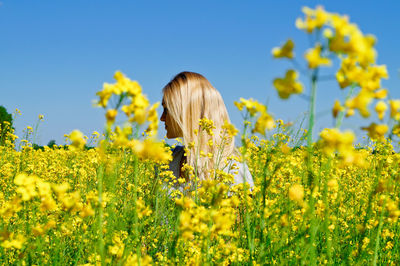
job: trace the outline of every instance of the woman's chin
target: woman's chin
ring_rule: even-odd
[[[178,136],[174,134],[169,134],[167,133],[166,137],[169,139],[173,139],[178,138]]]

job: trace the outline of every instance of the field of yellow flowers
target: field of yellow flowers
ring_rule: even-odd
[[[234,104],[244,113],[244,130],[237,136],[242,143],[231,159],[247,162],[256,185],[251,189],[245,185],[232,185],[233,176],[217,169],[211,169],[215,178],[199,181],[193,167],[185,166],[188,175],[198,185],[183,191],[176,189],[178,182],[184,187],[186,180],[174,179],[167,166],[171,157],[170,147],[155,138],[158,126],[157,104],[151,105],[137,82],[129,79],[119,72],[115,73],[116,84],[107,84],[97,93],[99,106],[104,108],[107,125],[102,135],[95,132],[91,138],[96,145],[91,149],[85,149],[86,137],[76,130],[66,136],[70,145],[33,149],[29,142],[30,129],[18,148],[14,147],[16,137],[11,130],[0,150],[0,264],[106,265],[188,264],[192,265],[213,264],[231,265],[254,264],[398,264],[400,260],[400,228],[399,224],[400,158],[387,135],[398,134],[398,122],[400,118],[400,100],[387,100],[389,92],[380,86],[380,79],[388,77],[385,66],[375,65],[374,36],[363,34],[349,18],[317,8],[304,8],[305,18],[296,20],[296,26],[311,35],[315,34],[317,43],[305,53],[306,76],[311,82],[308,129],[295,130],[293,126],[271,117],[265,106],[252,99],[242,99]],[[348,96],[343,103],[335,102],[331,113],[337,119],[336,128],[327,128],[320,132],[318,141],[313,142],[314,116],[319,67],[330,66],[333,54],[340,60],[340,67],[335,76],[341,89],[348,89]],[[373,102],[380,122],[364,127],[370,139],[370,146],[355,145],[355,133],[340,130],[342,120],[358,111],[364,117],[370,117],[369,104]],[[304,90],[296,69],[289,69],[283,78],[276,78],[273,83],[281,98],[285,99]],[[273,49],[273,56],[294,62],[294,41],[288,40],[284,45]],[[212,136],[212,120],[200,120],[199,131]],[[224,127],[228,137],[234,137],[239,131],[227,123]],[[126,124],[116,124],[117,115],[126,115]],[[383,122],[389,105],[388,123]],[[272,131],[267,138],[265,132]]]

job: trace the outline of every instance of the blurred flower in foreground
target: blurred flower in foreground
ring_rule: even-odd
[[[294,47],[294,42],[290,39],[286,41],[286,43],[281,47],[276,47],[272,49],[272,53],[275,58],[283,58],[285,57],[291,59],[294,57],[293,49]]]
[[[107,110],[105,115],[107,120],[107,124],[110,126],[114,123],[119,109],[128,117],[129,121],[142,125],[147,122],[148,126],[145,131],[147,135],[152,136],[156,135],[159,121],[157,112],[158,102],[150,106],[150,103],[146,96],[142,93],[142,89],[138,82],[131,80],[118,70],[114,76],[116,83],[112,84],[104,83],[102,90],[96,93],[100,98],[97,103],[97,105],[107,109],[109,99],[114,95],[118,96],[116,99],[114,106]]]
[[[321,57],[321,53],[322,47],[320,44],[317,44],[316,47],[308,50],[305,55],[305,59],[307,60],[309,68],[313,69],[323,65],[328,66],[332,65],[331,64],[331,60],[328,58]]]
[[[314,10],[312,9],[304,6],[302,10],[306,17],[304,20],[300,19],[300,18],[296,20],[296,27],[300,29],[306,30],[308,34],[309,33],[313,32],[316,28],[319,29],[325,24],[330,17],[330,14],[324,10],[322,6],[316,6],[318,7]]]
[[[255,116],[258,112],[262,112],[266,111],[266,107],[258,102],[258,101],[251,99],[253,98],[248,99],[240,98],[240,102],[234,102],[235,106],[241,111],[243,110],[243,107],[245,107],[249,113],[251,117]]]
[[[284,78],[278,78],[274,79],[273,84],[274,86],[278,92],[280,98],[285,99],[289,98],[292,94],[298,94],[302,93],[303,89],[303,85],[299,82],[297,81],[298,75],[298,74],[295,70],[289,69],[286,73]]]
[[[249,113],[251,117],[255,117],[258,113],[259,115],[255,123],[255,127],[253,128],[252,133],[256,132],[261,134],[265,134],[265,130],[269,130],[273,128],[275,126],[275,122],[273,118],[267,111],[267,107],[264,105],[255,100],[251,99],[245,100],[247,99],[240,98],[240,102],[236,102],[234,103],[237,108],[238,108],[241,112],[245,106],[248,113]]]
[[[361,115],[365,118],[369,117],[370,113],[368,109],[368,105],[370,104],[373,99],[373,93],[370,92],[362,89],[359,93],[359,94],[352,98],[346,101],[345,106],[349,108],[350,110],[357,109],[358,109]]]
[[[78,150],[83,149],[86,143],[86,141],[84,138],[84,137],[83,133],[78,130],[74,130],[68,135],[68,139],[71,141],[71,145],[69,146],[72,150],[76,149]]]
[[[390,117],[396,120],[400,120],[400,100],[389,100],[390,110]]]
[[[368,136],[373,140],[384,140],[384,136],[385,134],[388,130],[388,126],[384,124],[380,124],[372,123],[367,127],[363,127],[362,129],[367,131]]]
[[[335,100],[334,106],[332,110],[332,114],[335,119],[339,113],[340,112],[344,111],[345,108],[342,106],[338,100]]]
[[[265,130],[270,130],[275,126],[275,122],[272,116],[266,112],[263,112],[257,120],[255,124],[255,126],[252,132],[256,132],[261,134],[265,134]]]
[[[234,125],[229,123],[226,119],[223,124],[222,129],[226,131],[228,135],[232,137],[236,136],[239,131],[240,130],[236,129]]]
[[[355,137],[354,133],[350,131],[342,132],[335,128],[331,129],[326,127],[320,134],[321,140],[321,145],[324,152],[328,155],[333,155],[335,151],[338,151],[340,154],[345,155],[352,152],[354,148],[353,143]]]
[[[302,204],[303,203],[304,193],[304,189],[302,185],[298,184],[293,184],[289,189],[289,193],[288,195],[290,200],[297,202],[298,204]]]
[[[376,113],[377,113],[380,120],[382,120],[384,116],[387,109],[387,106],[385,102],[384,101],[380,101],[376,104],[375,109]]]

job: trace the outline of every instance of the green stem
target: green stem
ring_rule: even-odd
[[[345,111],[341,111],[338,116],[336,120],[336,123],[335,128],[339,129],[342,123],[344,117]],[[345,103],[351,96],[352,98],[352,95],[356,86],[356,84],[352,84],[349,91],[347,95],[346,94]]]
[[[133,210],[134,228],[134,237],[136,245],[136,249],[137,261],[138,265],[140,265],[140,259],[141,255],[140,248],[141,245],[139,237],[139,230],[138,226],[139,226],[138,220],[137,207],[137,201],[138,181],[138,176],[139,178],[138,171],[138,158],[139,157],[135,156],[134,161],[134,185],[133,200],[134,212]]]
[[[331,247],[332,249],[331,234],[329,228],[330,217],[328,193],[328,180],[330,176],[331,162],[331,158],[329,158],[326,167],[325,171],[327,171],[327,174],[323,174],[324,189],[323,190],[323,199],[325,207],[324,216],[324,225],[323,223],[325,233],[326,241],[326,252],[328,260],[328,263],[333,264],[332,261],[332,256]]]
[[[316,257],[317,253],[316,246],[316,235],[318,230],[318,226],[316,220],[314,210],[314,201],[312,193],[316,184],[315,184],[314,176],[312,172],[313,152],[313,146],[312,148],[313,140],[313,131],[315,120],[315,114],[316,94],[318,75],[318,67],[313,72],[311,79],[311,91],[309,111],[309,121],[307,135],[307,144],[308,152],[307,161],[308,183],[311,190],[310,201],[310,214],[311,218],[310,231],[310,251],[311,265],[316,265]]]
[[[375,246],[374,253],[373,266],[377,265],[378,253],[379,246],[380,242],[380,235],[383,225],[383,221],[384,207],[386,204],[386,199],[385,197],[385,201],[382,207],[379,224],[378,229]]]
[[[247,192],[248,194],[247,188],[244,187],[244,220],[246,231],[248,245],[250,252],[251,259],[254,255],[254,238],[252,234],[251,233],[249,216],[248,211]],[[241,137],[242,143],[242,148],[243,146],[242,155],[244,165],[246,162],[247,147],[246,136],[247,131],[248,127],[248,124],[246,123],[243,130],[242,139]],[[246,175],[244,175],[244,182],[247,182],[246,177]],[[248,118],[248,112],[245,117],[247,122]]]
[[[309,150],[311,149],[312,145],[313,131],[315,120],[315,113],[316,95],[316,91],[318,76],[318,67],[313,73],[312,77],[311,78],[311,94],[310,98],[309,115],[309,122],[307,136],[307,142]]]
[[[99,237],[98,246],[101,259],[101,266],[105,265],[105,255],[104,248],[103,231],[103,227],[102,229],[103,223],[103,217],[102,196],[102,188],[103,190],[102,184],[104,171],[103,166],[102,164],[99,169],[98,176],[98,197],[99,205],[98,210],[99,214],[98,219],[98,231]]]

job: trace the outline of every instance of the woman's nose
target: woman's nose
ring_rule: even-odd
[[[166,114],[165,116],[165,111],[164,111],[161,116],[160,119],[160,121],[165,122],[166,119],[165,118]]]

